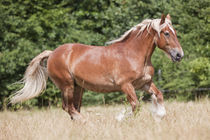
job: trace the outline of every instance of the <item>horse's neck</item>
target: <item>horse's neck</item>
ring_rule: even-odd
[[[130,38],[130,41],[127,46],[130,47],[130,49],[130,50],[134,51],[137,55],[138,56],[140,56],[144,58],[144,63],[149,64],[151,64],[151,57],[154,51],[155,47],[154,36],[155,38],[155,32],[150,30],[149,33],[146,31],[145,31],[138,37],[134,36],[132,40]],[[133,48],[131,49],[131,48],[131,46]]]

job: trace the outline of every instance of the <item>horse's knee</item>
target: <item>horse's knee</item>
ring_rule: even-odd
[[[163,97],[162,93],[160,93],[156,95],[157,99],[158,104],[159,103],[163,103]]]

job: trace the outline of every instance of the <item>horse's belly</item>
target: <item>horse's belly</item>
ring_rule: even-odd
[[[109,82],[105,82],[103,83],[95,81],[96,82],[91,82],[90,80],[86,80],[75,77],[75,80],[78,85],[88,90],[92,90],[91,91],[104,93],[113,92],[120,91],[120,87],[116,85],[113,83]]]

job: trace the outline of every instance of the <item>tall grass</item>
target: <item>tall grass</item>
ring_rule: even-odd
[[[80,139],[91,140],[95,139],[100,140],[138,140],[142,139],[147,140],[170,140],[176,139],[191,140],[196,140],[200,139],[205,140],[210,140],[210,100],[206,99],[206,100],[194,102],[166,102],[165,104],[167,111],[166,117],[160,122],[155,122],[149,111],[149,104],[143,104],[138,114],[121,122],[115,121],[115,117],[124,106],[104,106],[86,107],[82,108],[82,113],[88,121],[87,123],[83,124],[80,122],[71,121],[69,115],[61,109],[36,110],[11,112],[6,111],[0,113],[0,140],[22,140],[26,139],[35,140],[43,140],[48,139],[52,140],[63,139],[79,140]]]

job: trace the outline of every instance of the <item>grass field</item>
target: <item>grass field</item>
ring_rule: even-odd
[[[148,140],[171,140],[175,139],[192,140],[210,140],[210,100],[206,99],[201,101],[184,103],[182,102],[165,102],[167,112],[167,116],[160,122],[156,122],[152,117],[149,110],[150,103],[142,104],[140,112],[136,115],[121,122],[115,120],[116,115],[126,106],[121,105],[109,106],[82,107],[82,114],[87,118],[88,122],[84,124],[77,121],[71,121],[67,113],[60,109],[35,110],[11,112],[8,111],[0,112],[0,140],[25,140],[23,139],[32,140],[47,140],[45,139],[54,140],[67,139],[76,140],[80,139],[91,140],[95,139],[96,140],[141,140],[139,139]]]

